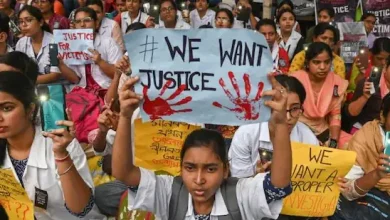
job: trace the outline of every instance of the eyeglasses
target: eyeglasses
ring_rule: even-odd
[[[170,7],[166,8],[162,8],[161,11],[163,13],[168,13],[174,10],[174,8],[173,7]]]
[[[88,23],[89,23],[93,21],[94,20],[90,17],[86,17],[82,19],[79,19],[75,20],[77,19],[73,20],[74,25],[75,24]]]
[[[225,17],[217,17],[216,19],[216,23],[217,22],[227,23],[230,22],[230,19]]]
[[[289,116],[293,118],[298,118],[303,112],[303,111],[302,107],[294,107],[291,109],[285,111],[287,112],[291,115]]]
[[[21,25],[25,25],[23,24],[27,25],[29,25],[33,22],[32,21],[36,20],[35,18],[31,17],[30,18],[20,19],[19,18],[18,23],[19,27]]]
[[[42,4],[47,3],[50,1],[48,0],[33,0],[32,3],[35,4],[40,4],[41,3]]]

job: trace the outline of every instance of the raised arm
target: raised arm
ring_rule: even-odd
[[[133,113],[137,107],[142,98],[142,96],[136,94],[133,90],[133,85],[140,79],[137,77],[128,80],[122,88],[119,94],[120,106],[120,114],[118,126],[116,136],[114,143],[113,150],[112,173],[114,177],[123,182],[127,185],[132,186],[138,186],[141,178],[140,169],[133,164],[133,149],[131,135],[132,117]]]

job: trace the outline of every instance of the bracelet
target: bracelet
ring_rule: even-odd
[[[367,192],[370,190],[364,190],[359,187],[356,181],[354,181],[354,187],[355,187],[359,190],[363,192]]]
[[[74,165],[73,163],[72,163],[67,170],[66,170],[62,173],[58,174],[60,176],[64,175],[69,172]],[[58,169],[57,172],[58,173]]]
[[[54,158],[55,160],[55,162],[62,162],[68,159],[70,155],[69,152],[68,153],[65,157],[61,158]]]

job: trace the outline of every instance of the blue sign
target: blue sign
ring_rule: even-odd
[[[143,29],[131,33],[125,36],[125,42],[131,63],[133,73],[140,76],[140,82],[135,87],[136,92],[143,95],[144,99],[140,108],[142,117],[144,121],[160,119],[192,123],[201,123],[227,125],[238,125],[254,123],[268,120],[270,116],[270,109],[264,106],[263,91],[271,89],[271,86],[267,79],[267,74],[271,72],[273,64],[271,54],[264,36],[256,32],[244,29],[203,29],[185,30]]]

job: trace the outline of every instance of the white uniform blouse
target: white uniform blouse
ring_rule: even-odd
[[[115,64],[123,55],[122,51],[112,38],[104,38],[97,34],[94,41],[94,49],[98,51],[101,55],[102,59],[111,64]],[[102,71],[97,64],[91,64],[91,73],[93,77],[97,84],[102,88],[107,89],[111,83],[111,79],[104,73]],[[70,68],[72,68],[80,78],[80,82],[76,85],[72,85],[71,88],[72,89],[77,86],[84,88],[86,87],[86,80],[85,65],[71,65]]]
[[[99,33],[103,38],[110,37],[114,39],[114,40],[122,50],[123,52],[125,49],[123,38],[120,27],[119,26],[116,21],[113,20],[105,17],[106,18],[103,18],[99,31]]]
[[[41,131],[41,127],[36,127],[36,132],[26,167],[23,176],[23,184],[29,198],[34,205],[36,188],[46,191],[48,194],[48,201],[47,210],[35,209],[35,218],[41,220],[75,220],[79,218],[69,213],[65,206],[63,191],[60,180],[57,176],[56,167],[53,150],[53,143],[51,139],[43,137]],[[73,162],[75,167],[86,184],[93,190],[94,188],[92,178],[88,166],[86,156],[82,148],[75,138],[68,146],[67,149]],[[95,205],[92,210],[83,219],[107,219],[103,215],[99,213],[98,209]],[[12,169],[16,180],[19,181],[18,177],[13,166],[7,150],[4,165],[0,168],[5,169]]]
[[[58,67],[51,67],[50,64],[49,48],[49,44],[54,43],[53,35],[52,34],[48,32],[44,32],[44,34],[42,42],[42,46],[37,56],[35,56],[35,55],[30,37],[23,37],[17,42],[15,50],[18,51],[22,52],[26,54],[31,58],[36,61],[39,67],[39,71],[41,74],[54,73],[60,73],[60,71]]]
[[[191,29],[191,26],[186,22],[182,19],[178,18],[176,22],[176,25],[174,29]],[[160,22],[160,25],[156,25],[156,28],[165,28],[165,27],[164,23],[161,24]]]
[[[216,14],[214,10],[208,9],[206,13],[203,18],[200,18],[198,11],[195,9],[190,12],[190,19],[191,27],[194,28],[198,28],[203,25],[210,25],[214,27],[215,25],[215,16]]]
[[[264,122],[260,124],[253,124],[241,126],[239,128],[234,135],[228,155],[229,155],[230,167],[231,172],[232,176],[240,178],[252,176],[255,174],[256,166],[257,161],[260,160],[258,149],[260,148],[267,149],[272,151],[273,147],[272,143],[270,139],[269,132],[268,122]],[[320,145],[316,137],[312,131],[304,124],[300,122],[297,122],[290,134],[291,141],[314,145]]]
[[[285,49],[289,56],[289,57],[291,61],[293,57],[299,41],[302,37],[302,35],[295,31],[292,31],[291,35],[286,43],[282,39],[279,45],[281,47],[284,49]],[[280,36],[281,36],[281,33],[279,28],[277,31]]]
[[[145,13],[141,11],[139,11],[138,16],[133,20],[132,21],[128,12],[122,12],[121,15],[121,25],[122,33],[125,34],[126,34],[126,30],[129,25],[133,23],[139,22],[145,24],[146,24],[146,22],[150,16]]]
[[[141,168],[141,180],[136,194],[129,190],[129,196],[132,196],[129,200],[129,210],[137,209],[147,211],[154,213],[156,217],[162,220],[168,220],[169,210],[169,204],[172,192],[173,176],[157,175],[154,172]],[[267,203],[263,187],[263,183],[265,174],[259,174],[252,178],[239,179],[236,188],[236,194],[242,218],[246,220],[258,220],[264,218],[269,218],[276,219],[281,211],[282,207],[282,200],[274,201],[267,205]],[[210,220],[218,220],[218,216],[228,215],[228,211],[219,188],[216,193],[215,200],[211,211]],[[195,220],[191,194],[189,195],[188,202],[188,207],[186,216],[184,220]]]

